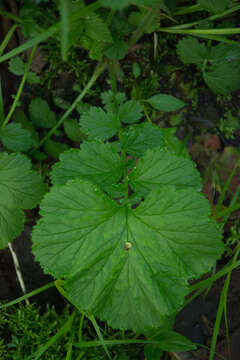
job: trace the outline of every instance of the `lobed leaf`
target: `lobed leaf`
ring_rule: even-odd
[[[33,252],[45,271],[58,278],[64,277],[66,281],[66,289],[71,300],[83,310],[92,313],[109,322],[111,326],[125,329],[142,330],[147,327],[159,327],[165,315],[173,315],[179,308],[188,290],[187,280],[196,277],[209,270],[224,249],[220,239],[220,230],[214,221],[209,221],[208,215],[210,211],[208,201],[200,194],[188,189],[177,190],[171,186],[152,191],[142,203],[134,210],[117,204],[101,192],[96,185],[76,179],[64,185],[54,186],[44,198],[41,208],[42,219],[33,231]]]

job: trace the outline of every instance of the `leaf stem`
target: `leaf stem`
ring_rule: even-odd
[[[64,121],[76,107],[79,102],[81,101],[88,91],[92,86],[100,75],[104,70],[105,69],[107,64],[105,60],[100,62],[99,62],[91,78],[83,90],[76,99],[70,107],[63,115],[59,120],[57,123],[46,135],[39,143],[31,152],[32,153],[42,146],[43,143],[51,137],[54,133],[61,125]]]
[[[24,85],[26,81],[28,73],[29,73],[30,66],[34,56],[37,46],[36,44],[33,48],[27,63],[22,79],[16,95],[13,103],[8,114],[3,123],[1,127],[3,127],[7,125],[10,120],[12,115],[15,110],[16,106],[17,108],[18,101],[20,97],[23,90]]]
[[[16,24],[14,24],[10,29],[6,35],[4,39],[1,44],[0,49],[0,56],[1,56],[5,49],[8,43],[16,29],[17,29],[18,25]]]

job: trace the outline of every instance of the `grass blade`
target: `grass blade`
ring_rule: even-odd
[[[61,52],[63,61],[66,61],[67,59],[67,54],[69,46],[69,42],[70,26],[70,4],[68,1],[64,0],[60,0],[59,7],[61,18]]]

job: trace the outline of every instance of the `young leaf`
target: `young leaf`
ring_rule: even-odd
[[[45,191],[45,187],[39,174],[32,170],[31,169],[31,163],[26,156],[19,154],[13,154],[9,155],[3,151],[0,155],[0,232],[1,230],[0,246],[1,250],[6,247],[8,242],[11,241],[20,234],[23,228],[25,217],[23,211],[20,209],[32,209],[40,201]]]
[[[42,128],[52,128],[56,123],[56,117],[54,113],[50,109],[47,102],[41,98],[39,97],[32,100],[29,106],[29,111],[31,119],[36,126]]]
[[[148,99],[146,101],[151,104],[154,108],[161,111],[168,112],[175,111],[181,109],[185,104],[184,102],[170,95],[164,94],[157,94],[159,95],[155,95]]]
[[[165,315],[171,315],[179,309],[187,292],[187,280],[196,277],[209,270],[222,253],[223,246],[220,240],[221,231],[214,221],[209,221],[210,208],[207,200],[200,194],[188,189],[177,190],[173,187],[166,187],[151,192],[145,200],[134,210],[117,204],[104,194],[94,185],[77,179],[60,186],[53,186],[42,202],[41,213],[43,217],[33,232],[33,251],[44,270],[57,278],[65,278],[68,295],[74,303],[84,310],[94,314],[108,321],[111,326],[125,329],[142,330],[147,327],[158,327]]]
[[[58,142],[51,139],[47,139],[44,143],[44,150],[50,157],[54,159],[58,159],[60,155],[60,154],[69,149],[69,146],[63,143]]]
[[[86,140],[86,136],[81,132],[79,126],[79,122],[75,119],[69,118],[65,120],[63,126],[64,124],[64,130],[66,134],[69,139],[75,142],[81,142],[84,140]]]
[[[208,56],[209,49],[204,45],[206,44],[199,42],[196,38],[190,37],[185,37],[179,41],[177,47],[177,53],[179,57],[184,64],[192,64],[199,65],[203,64],[203,62]]]
[[[194,164],[191,160],[171,154],[165,149],[156,148],[152,150],[148,150],[138,162],[135,169],[129,176],[130,186],[136,191],[143,194],[149,193],[152,189],[157,189],[162,186],[169,185],[174,185],[177,189],[182,188],[191,188],[199,191],[201,188],[201,180],[200,175],[196,169]]]
[[[100,108],[96,107],[91,107],[89,111],[81,116],[80,121],[80,128],[82,132],[88,135],[89,139],[94,139],[103,140],[103,141],[110,138],[117,133],[118,130],[120,130],[120,124],[116,116],[112,113],[106,112]]]
[[[21,58],[17,56],[18,57],[11,58],[9,62],[9,71],[14,74],[18,76],[22,76],[24,74],[27,64],[25,64]],[[31,84],[37,84],[40,82],[40,78],[33,72],[29,71],[27,75],[27,81]]]
[[[9,150],[19,152],[24,152],[28,151],[31,147],[33,147],[34,142],[30,131],[26,129],[23,128],[20,124],[14,123],[10,123],[4,127],[0,128],[0,139],[5,147]]]
[[[88,15],[85,19],[85,28],[86,36],[87,36],[97,41],[110,43],[113,41],[111,35],[107,25],[97,14],[93,13]]]
[[[119,113],[118,111],[119,118],[121,122],[130,124],[136,122],[137,122],[141,119],[143,115],[142,112],[144,107],[143,106],[139,101],[135,100],[130,100],[120,105],[119,108]]]
[[[228,0],[198,0],[198,4],[204,9],[212,13],[220,13],[224,11],[228,6],[230,3],[230,1]]]
[[[109,59],[114,60],[119,60],[123,59],[126,55],[128,50],[128,47],[126,42],[122,40],[118,40],[120,41],[116,41],[112,44],[111,44],[104,49],[104,55],[108,57]]]
[[[121,145],[124,150],[129,154],[133,156],[140,157],[148,149],[152,149],[156,147],[161,147],[164,145],[163,138],[163,134],[162,129],[155,125],[148,122],[129,127],[123,131],[121,138]]]
[[[116,97],[112,90],[108,90],[110,91],[103,92],[101,95],[101,97],[102,103],[103,103],[106,110],[110,112],[114,112],[115,110],[115,101],[116,101],[118,105],[119,105],[126,101],[126,96],[124,93],[118,92],[117,91]]]
[[[53,184],[65,184],[68,180],[77,178],[78,177],[84,180],[88,180],[103,187],[106,185],[110,185],[118,182],[122,176],[123,166],[123,162],[111,144],[107,143],[106,144],[95,142],[90,142],[81,144],[81,149],[72,149],[62,154],[58,163],[54,165],[51,174],[51,179]]]

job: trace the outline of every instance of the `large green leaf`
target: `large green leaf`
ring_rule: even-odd
[[[80,177],[81,179],[90,181],[103,187],[109,185],[116,183],[119,181],[122,175],[123,167],[123,162],[112,145],[108,143],[105,144],[96,142],[90,142],[81,144],[81,149],[72,149],[60,155],[60,161],[54,165],[51,175],[51,177],[53,184],[65,184],[68,180]]]
[[[120,130],[120,123],[116,116],[111,112],[106,112],[100,108],[96,107],[91,107],[89,111],[82,115],[80,119],[80,127],[82,132],[88,135],[89,139],[105,140],[110,138],[117,133],[118,130]]]
[[[45,187],[41,179],[40,175],[31,169],[31,163],[27,158],[27,157],[21,154],[13,154],[9,155],[3,152],[4,153],[0,153],[0,230],[1,234],[0,241],[0,248],[6,247],[8,242],[13,240],[16,236],[20,234],[23,229],[24,219],[25,219],[24,214],[21,209],[32,209],[40,201],[45,191]]]
[[[179,309],[188,291],[188,280],[199,276],[210,269],[222,252],[223,246],[220,240],[220,230],[214,221],[210,221],[208,217],[210,210],[208,202],[202,195],[190,189],[177,190],[170,186],[151,192],[143,202],[134,210],[125,206],[120,206],[101,192],[96,185],[76,179],[64,185],[55,185],[44,198],[40,211],[43,217],[33,231],[33,251],[44,270],[57,278],[65,277],[68,295],[74,303],[82,309],[94,314],[108,321],[111,326],[125,329],[142,330],[147,327],[159,327],[164,316],[173,314]]]
[[[201,190],[201,179],[199,174],[195,167],[195,165],[191,160],[171,154],[171,153],[164,149],[156,148],[146,152],[142,158],[138,162],[134,171],[130,174],[129,179],[131,187],[136,191],[145,194],[153,189],[157,189],[162,186],[167,185],[173,185],[177,188],[189,187],[197,190]]]

